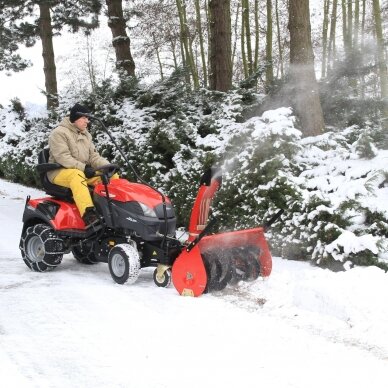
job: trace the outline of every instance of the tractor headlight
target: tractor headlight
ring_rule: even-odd
[[[157,218],[157,216],[154,210],[150,207],[142,203],[139,203],[139,204],[142,209],[145,216]]]

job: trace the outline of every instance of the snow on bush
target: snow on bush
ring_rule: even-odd
[[[243,120],[244,109],[258,98],[248,90],[235,90],[227,94],[200,89],[195,92],[188,90],[181,78],[173,78],[147,87],[133,83],[118,87],[106,84],[83,101],[105,122],[112,134],[140,175],[171,197],[177,210],[179,226],[186,226],[202,170],[213,165],[222,167],[224,172],[223,183],[214,203],[214,214],[219,220],[219,228],[224,230],[257,226],[264,223],[281,208],[286,211],[267,233],[273,252],[287,258],[311,260],[320,265],[332,267],[337,262],[341,268],[355,265],[378,265],[387,269],[388,205],[388,151],[378,150],[376,139],[371,134],[378,132],[369,127],[361,128],[354,126],[337,132],[331,131],[316,137],[302,138],[291,109],[286,107],[266,112],[261,116]],[[55,117],[38,117],[15,105],[0,109],[0,175],[12,180],[32,185],[38,182],[34,168],[38,153],[47,143],[48,134],[76,100],[70,96],[60,107]],[[91,130],[100,151],[108,159],[123,166],[122,175],[134,180],[133,174],[98,123],[93,123]]]

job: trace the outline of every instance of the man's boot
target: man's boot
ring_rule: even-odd
[[[82,217],[87,229],[93,228],[94,230],[98,230],[102,228],[102,226],[101,219],[96,210],[94,207],[87,207],[84,214]]]

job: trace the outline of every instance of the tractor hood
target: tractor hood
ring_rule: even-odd
[[[153,189],[148,186],[143,184],[130,182],[125,179],[114,179],[110,181],[108,187],[109,193],[109,197],[113,200],[120,202],[133,202],[133,201],[142,203],[148,206],[153,209],[162,203],[162,199],[160,194],[159,194]],[[94,191],[95,194],[106,198],[106,191],[104,185],[100,183],[95,186]],[[172,203],[166,196],[166,203]]]

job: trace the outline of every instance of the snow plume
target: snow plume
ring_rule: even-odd
[[[310,258],[322,265],[334,266],[335,261],[341,267],[351,264],[384,263],[387,241],[384,232],[388,213],[386,205],[388,198],[386,174],[382,168],[387,154],[375,147],[370,159],[366,160],[360,157],[359,145],[364,130],[355,126],[348,128],[340,133],[329,132],[317,137],[303,138],[300,131],[295,128],[295,119],[290,108],[279,108],[241,123],[231,122],[220,129],[216,151],[221,158],[224,174],[223,188],[218,195],[216,213],[221,219],[221,224],[227,229],[257,226],[267,220],[281,208],[287,211],[267,234],[274,252],[290,258],[301,259]],[[230,208],[228,214],[224,215],[226,206]]]
[[[312,65],[301,65],[294,64],[292,67],[292,73],[295,80],[290,76],[290,69],[288,69],[289,76],[281,83],[272,90],[271,93],[262,98],[262,101],[254,106],[246,112],[245,117],[248,118],[255,117],[263,115],[267,111],[271,111],[286,107],[292,107],[295,111],[298,106],[301,110],[305,105],[306,97],[306,93],[312,96],[319,93],[320,88],[311,69]]]
[[[290,108],[281,108],[273,111],[268,111],[260,117],[254,117],[243,123],[231,123],[220,130],[220,138],[226,139],[216,151],[219,155],[224,173],[224,179],[223,188],[217,197],[219,213],[222,219],[222,224],[227,229],[245,226],[253,227],[261,224],[275,213],[281,207],[285,206],[286,198],[281,198],[276,201],[271,201],[268,197],[268,192],[284,191],[279,187],[290,182],[282,172],[290,167],[292,156],[298,148],[296,144],[302,135],[294,126],[294,117]],[[233,210],[227,212],[228,216],[224,216],[225,211],[221,211],[233,201]]]

